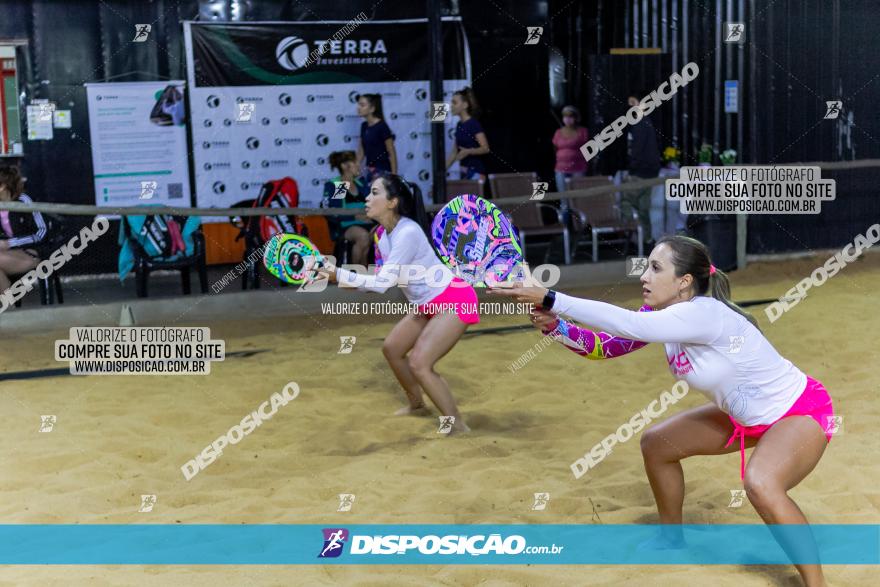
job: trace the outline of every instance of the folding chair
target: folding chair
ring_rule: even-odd
[[[502,209],[508,214],[519,232],[525,257],[527,237],[562,235],[564,263],[571,264],[570,237],[570,231],[564,222],[560,209],[545,203],[535,201],[521,204],[503,205]],[[489,174],[489,181],[493,198],[501,198],[530,196],[533,192],[533,183],[537,181],[537,173],[532,172],[519,174]],[[551,211],[556,216],[556,222],[545,224],[541,210]]]
[[[458,195],[467,194],[473,194],[484,198],[484,180],[464,180],[460,179],[458,180],[447,180],[446,185],[446,202],[450,201]]]
[[[624,233],[627,237],[614,239],[603,239],[603,244],[629,243],[633,231],[638,235],[638,256],[643,257],[642,228],[637,218],[623,218],[617,199],[616,193],[608,193],[603,195],[574,198],[569,199],[571,208],[579,225],[574,241],[573,254],[582,241],[581,236],[585,235],[588,227],[592,245],[592,262],[598,262],[599,235],[619,234]],[[615,185],[608,177],[594,177],[566,178],[566,191],[578,190]]]

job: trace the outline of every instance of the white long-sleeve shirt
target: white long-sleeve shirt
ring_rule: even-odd
[[[378,245],[384,262],[379,272],[374,275],[359,274],[342,268],[337,268],[337,280],[341,286],[352,286],[362,290],[383,293],[407,276],[406,283],[400,286],[409,302],[421,305],[429,302],[441,293],[453,279],[453,274],[439,259],[421,227],[414,221],[406,217],[401,217],[398,223],[390,233],[386,230],[380,238]],[[407,268],[425,268],[421,275],[417,275],[412,271],[407,272]]]
[[[660,311],[640,312],[630,311],[607,303],[577,298],[558,292],[552,310],[610,334],[638,341],[665,343],[667,360],[673,375],[704,394],[723,411],[731,415],[742,425],[749,426],[772,423],[788,411],[805,389],[806,375],[778,353],[761,332],[745,318],[718,300],[700,295],[686,302],[676,303]]]

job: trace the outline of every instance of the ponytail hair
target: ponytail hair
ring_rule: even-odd
[[[661,237],[655,245],[665,244],[671,249],[676,278],[691,274],[694,279],[694,284],[696,295],[708,295],[720,301],[732,310],[745,318],[760,331],[757,321],[753,316],[731,301],[730,296],[730,284],[728,276],[722,271],[716,268],[712,274],[709,252],[706,246],[698,240],[685,236],[677,235]]]
[[[430,240],[430,226],[425,208],[421,190],[416,184],[407,181],[399,175],[389,173],[380,177],[387,192],[387,199],[398,199],[397,213],[414,221],[421,227]]]
[[[458,95],[467,102],[467,114],[473,117],[478,117],[480,113],[479,105],[475,94],[473,90],[470,86],[465,86],[464,88],[453,93],[454,95]]]

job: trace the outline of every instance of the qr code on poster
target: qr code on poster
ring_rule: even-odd
[[[167,186],[168,195],[168,199],[179,199],[183,198],[182,183],[169,183]]]

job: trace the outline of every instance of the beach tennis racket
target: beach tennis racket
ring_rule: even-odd
[[[301,235],[286,233],[279,233],[272,237],[268,242],[264,251],[263,258],[264,265],[271,274],[280,280],[296,285],[301,285],[307,281],[310,272],[306,263],[312,259],[317,260],[311,270],[323,265],[323,257],[313,243]]]
[[[521,279],[523,260],[522,249],[517,231],[506,214],[489,201],[476,195],[464,194],[454,198],[439,211],[432,222],[431,234],[434,246],[442,262],[448,266],[454,274],[477,288],[512,279]]]

